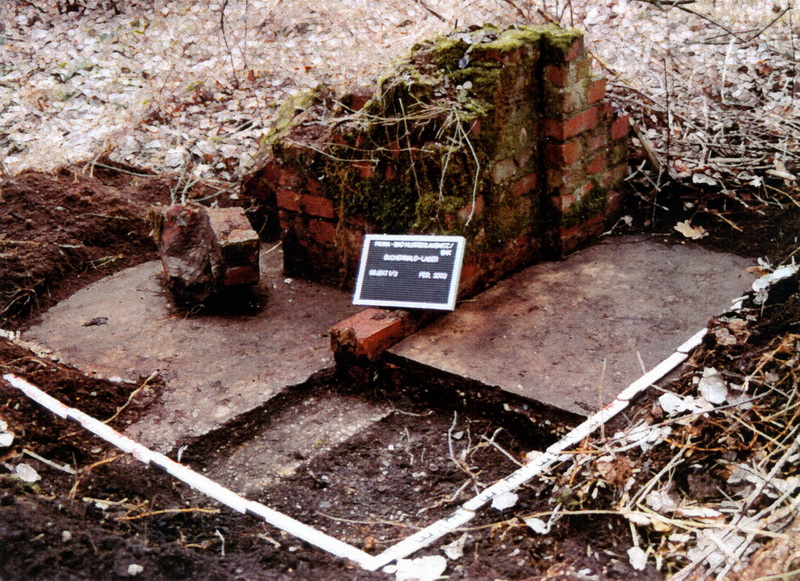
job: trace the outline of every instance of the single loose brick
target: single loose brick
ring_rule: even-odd
[[[337,354],[346,354],[375,360],[387,349],[407,334],[406,325],[402,315],[394,312],[376,308],[370,308],[334,325],[330,330],[331,349]]]

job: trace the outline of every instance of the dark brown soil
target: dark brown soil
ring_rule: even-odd
[[[385,579],[385,573],[369,573],[288,536],[259,521],[218,506],[160,472],[146,468],[75,426],[40,408],[0,380],[0,415],[17,437],[0,459],[0,579],[111,579],[132,577],[141,565],[141,579]],[[474,482],[488,483],[514,470],[515,464],[485,440],[489,438],[517,459],[530,448],[543,449],[576,421],[549,411],[528,409],[524,401],[494,394],[421,369],[403,369],[387,362],[362,374],[352,370],[324,373],[285,395],[287,405],[321,389],[391,401],[396,412],[333,451],[311,460],[291,478],[262,490],[258,500],[374,553],[446,514],[475,493]],[[156,256],[143,219],[149,204],[168,203],[175,178],[146,175],[134,168],[107,169],[96,165],[92,174],[84,167],[69,167],[53,175],[28,172],[0,184],[2,232],[0,242],[0,327],[22,328],[43,309],[97,279]],[[519,503],[510,511],[485,510],[469,526],[463,558],[450,565],[450,579],[574,578],[583,569],[598,578],[639,579],[659,578],[654,568],[634,572],[626,555],[631,542],[628,522],[614,515],[566,515],[549,535],[536,535],[517,515],[552,510],[551,487],[536,483],[521,489]],[[159,382],[124,384],[93,379],[0,338],[0,372],[22,376],[69,405],[120,428],[137,419],[158,396]],[[799,213],[793,207],[777,214],[779,221],[749,216],[744,232],[707,225],[717,245],[740,243],[777,261],[794,245]],[[187,461],[199,469],[260,426],[252,418],[244,417],[185,449]],[[772,308],[755,331],[763,336],[796,329],[796,299],[789,309]],[[11,476],[12,465],[23,461],[35,467],[43,479],[32,486]],[[35,460],[27,450],[76,472],[71,474]],[[456,454],[469,448],[463,467],[452,460],[451,446]],[[599,490],[593,504],[602,506],[606,492]],[[460,439],[447,438],[455,420]],[[746,363],[746,351],[736,356]]]

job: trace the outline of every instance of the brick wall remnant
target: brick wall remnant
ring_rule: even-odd
[[[627,171],[627,116],[619,116],[605,97],[605,80],[592,75],[581,31],[551,27],[519,27],[502,30],[489,26],[474,30],[460,30],[415,45],[408,56],[381,80],[374,96],[352,95],[339,100],[321,94],[305,102],[286,103],[275,129],[264,141],[257,169],[245,180],[244,193],[258,205],[268,224],[279,225],[287,274],[345,287],[353,282],[365,233],[415,233],[461,235],[468,239],[460,295],[468,296],[519,268],[545,256],[562,256],[600,234],[619,203],[618,189]]]

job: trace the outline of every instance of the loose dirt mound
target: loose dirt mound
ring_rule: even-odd
[[[4,207],[0,243],[3,259],[0,263],[0,326],[10,326],[35,309],[44,309],[78,289],[117,270],[155,258],[155,247],[149,238],[144,218],[147,206],[159,202],[169,203],[170,195],[170,180],[140,173],[127,173],[133,169],[71,166],[50,174],[28,171],[0,183],[0,199]]]

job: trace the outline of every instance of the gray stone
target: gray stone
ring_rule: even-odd
[[[241,208],[210,209],[194,204],[152,208],[148,217],[152,226],[153,237],[159,249],[168,287],[181,305],[191,306],[201,304],[213,295],[228,286],[253,285],[259,281],[259,242],[257,234],[253,231]]]

